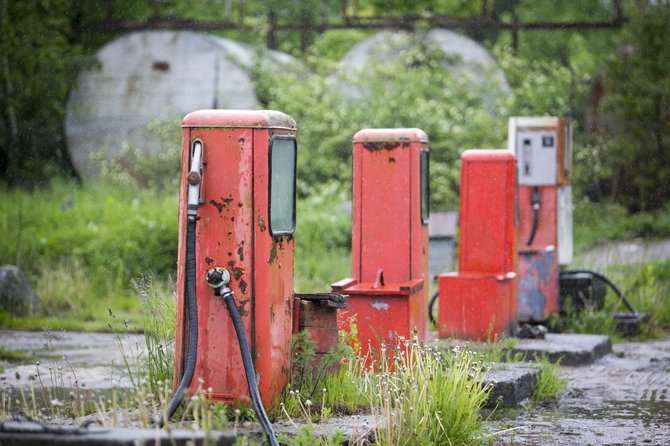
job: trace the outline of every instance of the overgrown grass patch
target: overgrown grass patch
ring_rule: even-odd
[[[557,400],[567,385],[567,380],[562,377],[558,368],[558,364],[555,364],[549,361],[546,355],[536,358],[535,364],[538,368],[538,373],[536,379],[536,387],[531,396],[531,400],[535,403],[545,403]]]

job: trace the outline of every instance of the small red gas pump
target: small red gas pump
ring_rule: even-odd
[[[176,398],[180,398],[186,388],[195,391],[201,381],[204,389],[212,389],[211,400],[229,403],[253,404],[256,410],[261,403],[252,385],[257,376],[262,403],[269,404],[284,390],[289,366],[293,295],[293,236],[295,221],[296,126],[294,120],[285,114],[273,111],[202,110],[187,115],[182,122],[182,186],[180,198],[175,369]]]
[[[352,277],[333,284],[332,288],[334,292],[348,295],[347,309],[338,311],[338,325],[347,331],[352,317],[357,325],[358,339],[364,355],[371,348],[378,352],[382,342],[389,343],[401,337],[409,340],[415,330],[420,340],[425,340],[427,312],[428,240],[429,194],[428,171],[429,156],[428,136],[420,129],[363,129],[353,136],[353,213],[352,236]]]
[[[462,337],[477,340],[494,339],[503,334],[512,332],[516,323],[516,217],[515,211],[516,189],[515,157],[513,152],[505,150],[466,150],[461,157],[461,169],[459,251],[458,272],[438,275],[439,316],[438,321],[438,333],[440,337]]]
[[[549,315],[560,311],[559,292],[559,268],[571,263],[573,254],[572,231],[572,134],[570,120],[554,117],[512,117],[509,121],[508,148],[516,153],[518,161],[519,197],[519,237],[518,242],[519,320],[529,322],[544,321]]]

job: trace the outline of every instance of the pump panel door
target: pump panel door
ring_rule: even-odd
[[[556,184],[557,178],[557,135],[556,131],[550,130],[520,130],[517,132],[516,151],[518,162],[518,176],[520,185],[552,185]]]

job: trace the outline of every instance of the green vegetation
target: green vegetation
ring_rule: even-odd
[[[111,310],[121,318],[136,322],[138,318],[138,298],[131,285],[131,280],[152,271],[159,280],[171,281],[174,276],[177,241],[177,198],[175,194],[165,194],[158,191],[104,183],[90,184],[84,187],[70,181],[56,181],[48,188],[26,191],[5,189],[0,194],[0,230],[5,236],[0,239],[1,262],[15,264],[25,271],[42,302],[42,312],[32,324],[35,329],[44,326],[76,329],[89,328],[102,329],[106,324],[107,308]],[[6,327],[28,327],[23,322],[7,315],[0,315],[0,323]]]
[[[382,418],[383,422],[376,430],[376,443],[389,446],[396,445],[429,444],[438,445],[459,444],[464,445],[481,443],[483,437],[480,413],[490,391],[490,386],[484,384],[484,375],[489,368],[477,358],[476,354],[468,349],[457,348],[445,353],[437,351],[414,342],[407,341],[395,347],[389,346],[390,352],[381,352],[379,366],[381,371],[377,374],[369,373],[365,377],[370,380],[365,392],[369,402],[372,415]]]
[[[33,356],[25,352],[6,347],[2,346],[4,347],[0,347],[0,361],[25,361],[33,358]]]
[[[567,384],[567,380],[562,378],[558,369],[558,364],[551,363],[546,356],[536,358],[536,364],[539,372],[536,379],[536,387],[530,399],[535,403],[544,403],[556,401]]]

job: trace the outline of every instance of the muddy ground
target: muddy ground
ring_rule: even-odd
[[[562,374],[568,380],[567,389],[556,404],[545,407],[534,407],[528,404],[519,410],[505,410],[493,415],[496,420],[489,423],[488,429],[493,432],[510,428],[514,430],[501,436],[496,444],[538,445],[670,445],[670,338],[657,340],[640,342],[629,342],[613,345],[614,353],[607,355],[589,366],[573,367],[560,367]]]

